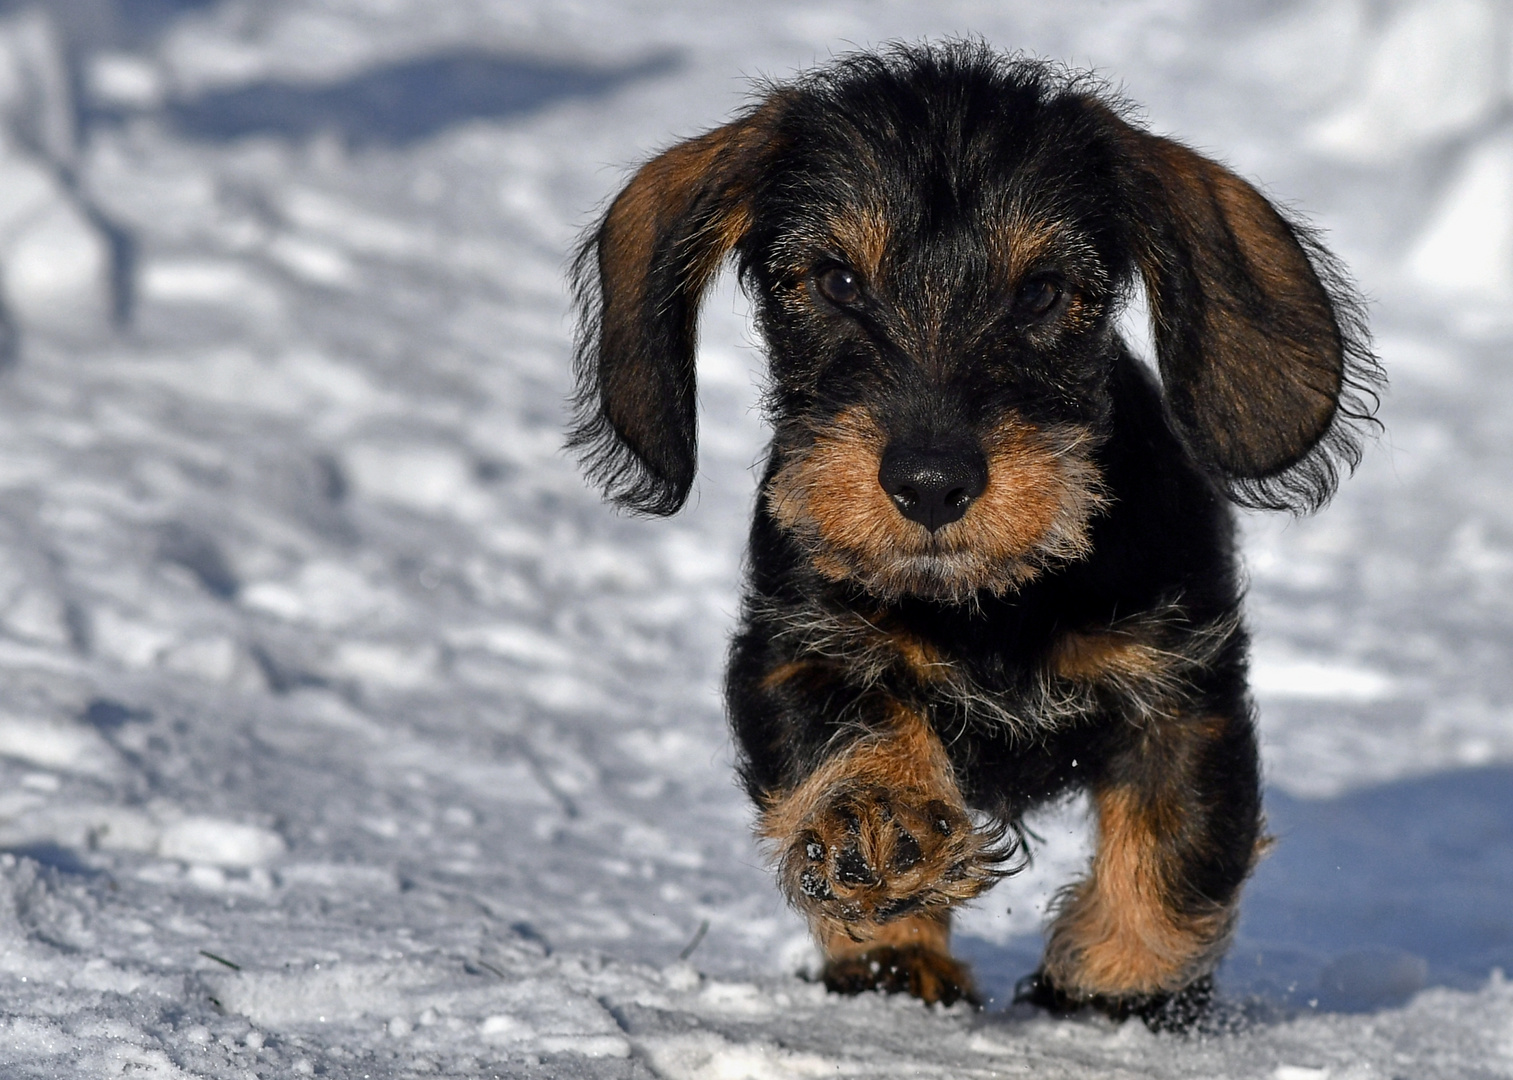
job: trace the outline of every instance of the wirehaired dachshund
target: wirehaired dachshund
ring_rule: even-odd
[[[731,653],[726,694],[743,777],[787,899],[809,920],[833,991],[902,990],[932,1003],[976,999],[968,969],[948,951],[950,913],[1023,862],[1022,816],[1079,788],[1096,809],[1096,849],[1087,875],[1061,893],[1040,969],[1020,984],[1021,997],[1058,1010],[1088,1007],[1161,1025],[1202,1009],[1234,926],[1241,887],[1265,845],[1233,506],[1311,512],[1357,462],[1380,378],[1355,293],[1313,234],[1223,165],[1143,127],[1093,80],[970,41],[857,54],[775,86],[728,124],[674,146],[642,165],[587,236],[575,267],[581,318],[572,447],[609,498],[629,511],[667,516],[685,504],[696,470],[696,321],[702,294],[733,255],[769,352],[765,413],[773,430],[755,513],[743,610]],[[1121,342],[1115,321],[1138,284],[1147,298],[1155,372]]]

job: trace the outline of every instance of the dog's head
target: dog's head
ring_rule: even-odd
[[[773,518],[803,544],[820,571],[885,596],[909,593],[947,599],[1014,588],[1044,565],[1081,554],[1102,495],[1094,454],[1110,409],[1110,375],[1120,347],[1113,322],[1137,277],[1146,289],[1169,422],[1194,460],[1240,504],[1312,510],[1332,493],[1339,467],[1359,460],[1354,430],[1374,369],[1354,303],[1327,253],[1244,180],[1190,149],[1136,127],[1086,82],[1037,63],[1003,58],[982,46],[961,44],[854,56],[771,91],[733,123],[671,148],[641,168],[586,240],[577,267],[582,317],[575,445],[612,498],[634,511],[668,515],[684,504],[695,473],[695,345],[698,302],[727,256],[736,255],[769,347],[774,456],[764,497]]]

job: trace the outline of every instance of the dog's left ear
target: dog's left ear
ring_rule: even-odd
[[[1306,229],[1289,221],[1254,187],[1224,167],[1182,145],[1116,120],[1132,177],[1137,259],[1150,304],[1155,342],[1170,419],[1189,450],[1241,505],[1299,511],[1316,509],[1332,495],[1341,465],[1352,470],[1361,458],[1357,426],[1371,423],[1381,373],[1370,350],[1360,304],[1335,262]]]
[[[673,147],[644,165],[615,199],[601,223],[586,236],[574,266],[580,321],[576,365],[575,421],[567,444],[578,453],[587,473],[619,505],[634,512],[662,515],[674,514],[686,501],[696,471],[696,333],[699,302],[723,261],[750,228],[749,189],[771,142],[772,100],[731,123]]]

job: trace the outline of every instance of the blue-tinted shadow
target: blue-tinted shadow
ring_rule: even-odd
[[[1002,945],[972,936],[962,935],[953,938],[952,947],[955,955],[970,965],[977,989],[989,1010],[999,1010],[1011,1004],[1017,982],[1036,970],[1044,943],[1035,934],[1017,937]]]
[[[116,0],[113,5],[118,19],[133,29],[148,31],[157,31],[181,15],[215,6],[222,0]]]
[[[474,51],[462,51],[371,69],[339,82],[314,85],[267,81],[216,92],[168,104],[165,117],[182,135],[203,140],[228,141],[260,134],[296,138],[332,133],[351,145],[407,145],[434,135],[458,123],[479,119],[500,120],[524,115],[565,99],[603,97],[630,82],[663,74],[675,68],[677,59],[667,54],[629,66],[606,68]]]
[[[83,861],[75,851],[50,841],[7,847],[2,850],[10,854],[32,860],[41,865],[63,873],[84,876],[95,876],[102,872]]]
[[[42,0],[0,0],[0,16],[39,7],[54,17],[56,26],[68,41],[71,50],[87,51],[103,46],[134,48],[150,43],[164,32],[180,17],[219,6],[225,0]]]
[[[1247,890],[1236,944],[1224,969],[1228,986],[1325,1008],[1352,1010],[1397,1004],[1425,984],[1471,987],[1482,983],[1494,967],[1513,970],[1513,777],[1513,767],[1492,767],[1454,771],[1388,784],[1328,800],[1300,800],[1273,790],[1267,798],[1268,825],[1278,844],[1260,865]]]
[[[1392,783],[1330,799],[1302,800],[1272,789],[1267,796],[1268,828],[1277,841],[1247,886],[1235,943],[1219,973],[1220,990],[1231,1001],[1255,1000],[1284,1010],[1372,1011],[1402,1004],[1427,985],[1477,988],[1495,968],[1513,970],[1513,767],[1464,769]],[[998,1008],[1011,996],[1014,982],[1037,966],[1041,942],[1033,937],[1018,938],[1003,946],[965,936],[957,941],[958,954],[972,963],[981,988]]]
[[[87,705],[80,717],[104,733],[113,733],[131,723],[142,723],[151,721],[153,715],[149,710],[136,709],[113,700],[105,698],[95,698]]]

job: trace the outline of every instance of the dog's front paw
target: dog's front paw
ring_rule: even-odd
[[[822,978],[829,991],[853,995],[874,990],[890,993],[905,993],[929,1003],[951,1004],[963,1000],[975,1006],[981,1005],[967,967],[947,954],[925,946],[880,946],[858,954],[829,959],[823,969]]]
[[[821,931],[842,934],[855,941],[870,940],[878,926],[912,913],[945,908],[978,895],[1005,873],[1000,867],[1010,853],[999,846],[1000,832],[976,829],[962,808],[941,800],[874,787],[859,789],[844,787],[825,798],[799,828],[781,858],[780,879],[792,903],[813,920]]]
[[[1071,994],[1060,988],[1043,969],[1019,980],[1015,988],[1014,1003],[1034,1005],[1056,1015],[1066,1015],[1090,1008],[1121,1022],[1132,1016],[1139,1017],[1152,1031],[1180,1033],[1200,1029],[1216,1015],[1216,992],[1212,976],[1204,976],[1175,992],[1125,995]]]

